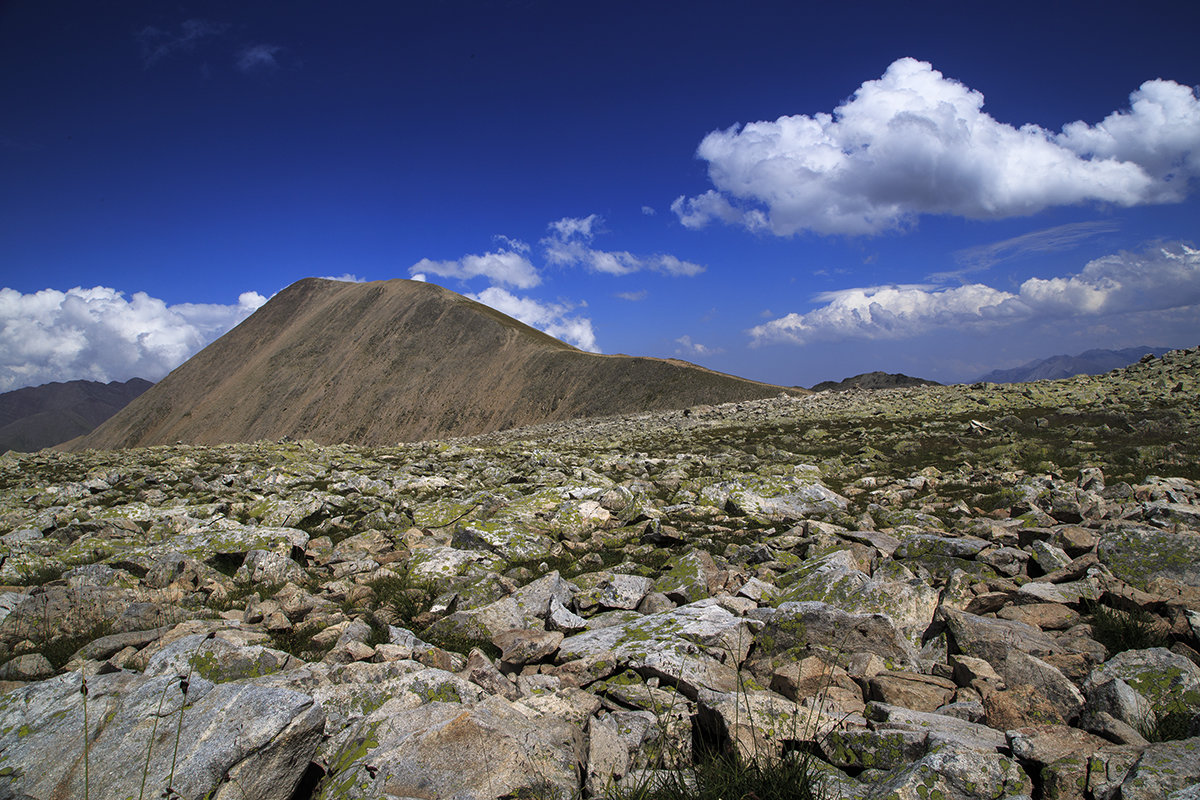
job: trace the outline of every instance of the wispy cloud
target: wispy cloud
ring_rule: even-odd
[[[320,276],[325,279],[345,282],[360,283],[367,282],[367,279],[358,276],[350,273],[346,273],[336,276]]]
[[[1056,252],[1070,249],[1082,242],[1102,234],[1119,230],[1119,224],[1114,221],[1101,220],[1068,224],[1037,231],[1001,241],[960,250],[954,253],[955,260],[964,265],[962,270],[931,274],[929,279],[934,281],[985,270],[998,263],[1036,253]]]
[[[89,288],[76,287],[65,292],[49,289],[26,295],[9,288],[0,289],[0,392],[53,381],[84,379],[101,381],[124,380],[137,376],[156,381],[267,302],[265,297],[255,292],[244,292],[233,305],[184,303],[171,305],[140,291],[128,299],[119,290],[100,286]]]
[[[165,30],[152,26],[144,27],[136,36],[141,48],[143,65],[149,67],[166,58],[181,54],[194,52],[202,43],[222,36],[230,27],[226,24],[200,19],[189,19],[180,24],[177,30]]]
[[[626,251],[605,251],[591,247],[591,242],[603,224],[603,218],[596,214],[580,218],[563,218],[549,224],[550,235],[541,240],[547,263],[554,266],[567,267],[581,266],[592,271],[621,276],[645,270],[654,271],[673,276],[693,276],[705,271],[705,266],[682,260],[669,254],[657,254],[646,256],[639,256]]]
[[[1180,242],[1151,247],[1139,253],[1122,252],[1091,261],[1077,274],[1047,279],[1030,278],[1014,293],[975,283],[947,289],[929,285],[899,285],[853,288],[820,294],[814,299],[824,305],[805,313],[792,313],[750,329],[753,344],[782,343],[805,344],[815,341],[854,339],[905,339],[944,329],[991,329],[1053,319],[1072,320],[1074,324],[1100,324],[1124,314],[1190,309],[1200,320],[1200,251]]]
[[[698,342],[694,342],[689,335],[684,335],[673,341],[680,346],[674,351],[678,355],[682,355],[692,357],[700,357],[719,354],[724,352],[723,348],[716,348],[708,347]]]
[[[983,95],[933,69],[928,63],[905,57],[892,63],[880,79],[863,83],[851,98],[830,113],[788,116],[712,132],[703,139],[696,154],[707,163],[714,188],[693,198],[679,197],[671,207],[685,226],[698,228],[714,219],[784,236],[806,231],[828,234],[873,234],[910,227],[920,215],[931,214],[990,219],[1029,215],[1049,207],[1094,202],[1128,206],[1183,201],[1200,171],[1200,100],[1192,88],[1167,80],[1149,80],[1130,95],[1130,109],[1115,111],[1099,123],[1071,122],[1056,134],[1032,123],[1017,127],[997,121],[983,111]]]
[[[280,66],[275,56],[283,50],[282,46],[264,43],[243,47],[238,54],[235,63],[238,70],[244,73],[249,73],[257,71],[274,71]]]
[[[644,300],[648,297],[648,290],[640,290],[636,291],[618,292],[614,296],[627,301],[636,302]]]

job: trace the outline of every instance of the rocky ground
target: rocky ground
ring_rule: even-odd
[[[926,387],[777,399],[523,429],[470,439],[386,448],[321,447],[305,442],[2,456],[0,472],[0,798],[425,798],[600,797],[647,786],[724,752],[750,763],[802,759],[829,798],[1200,798],[1200,347],[1101,376],[1031,384]]]

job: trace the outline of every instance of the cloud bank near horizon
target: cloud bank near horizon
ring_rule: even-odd
[[[1122,315],[1196,308],[1200,312],[1200,251],[1180,241],[1147,248],[1139,253],[1123,252],[1089,261],[1080,272],[1064,277],[1027,279],[1015,293],[976,283],[950,288],[914,284],[851,288],[819,294],[813,299],[824,304],[806,313],[791,313],[748,330],[754,345],[781,343],[803,345],[818,341],[857,340],[893,340],[917,337],[940,329],[979,330],[1046,321],[1069,321],[1073,324],[1090,323]]]
[[[809,231],[821,234],[869,235],[911,227],[920,215],[950,215],[978,220],[1030,215],[1047,208],[1090,202],[1128,206],[1183,201],[1200,171],[1200,100],[1193,88],[1163,79],[1148,80],[1130,95],[1130,108],[1115,111],[1096,125],[1072,121],[1056,134],[1032,123],[1016,127],[998,121],[983,111],[984,95],[938,72],[928,63],[904,57],[892,63],[880,79],[863,83],[850,99],[829,113],[801,114],[714,131],[701,140],[696,156],[706,161],[713,188],[695,197],[679,196],[671,207],[684,226],[698,229],[715,220],[781,236]]]
[[[27,294],[8,288],[0,289],[0,392],[51,382],[82,379],[106,382],[140,377],[155,382],[254,312],[268,300],[256,292],[243,292],[235,305],[185,303],[170,305],[141,291],[127,299],[122,291],[100,285],[91,288],[76,287],[65,292],[49,289]]]

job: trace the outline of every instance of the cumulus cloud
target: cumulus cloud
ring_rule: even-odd
[[[345,282],[360,283],[367,282],[367,279],[358,276],[350,273],[343,273],[342,275],[336,276],[320,276],[324,279]]]
[[[1119,315],[1176,310],[1200,306],[1200,251],[1178,241],[1137,253],[1123,252],[1091,261],[1078,273],[1064,277],[1027,279],[1015,293],[976,283],[952,288],[912,285],[855,288],[819,294],[815,301],[825,304],[804,314],[792,313],[750,329],[753,344],[780,342],[803,344],[820,340],[861,339],[900,339],[918,336],[939,329],[987,328],[1030,321],[1066,319],[1095,324]]]
[[[580,349],[592,352],[599,352],[590,318],[569,315],[575,306],[563,303],[543,303],[529,297],[519,297],[499,287],[490,287],[477,294],[466,294],[471,298]]]
[[[603,218],[596,214],[581,218],[564,218],[549,224],[550,235],[541,240],[547,264],[564,267],[582,266],[593,271],[621,276],[645,270],[654,271],[673,276],[694,276],[704,271],[706,267],[666,254],[656,254],[648,256],[638,256],[626,251],[605,251],[592,248],[590,243],[603,223]]]
[[[420,274],[423,281],[425,274],[431,274],[464,280],[485,276],[493,282],[525,289],[534,287],[541,282],[541,277],[525,255],[514,249],[502,249],[495,252],[488,252],[481,255],[468,255],[453,261],[437,261],[423,259],[410,267],[409,272],[414,279]]]
[[[699,357],[719,354],[725,351],[721,348],[712,348],[693,341],[689,335],[685,335],[676,339],[675,343],[681,346],[675,350],[677,355],[684,355],[694,357]]]
[[[1200,170],[1200,100],[1192,88],[1167,80],[1149,80],[1130,95],[1130,109],[1116,111],[1094,126],[1077,120],[1056,134],[1032,123],[1016,127],[996,120],[983,111],[984,95],[942,75],[927,63],[906,57],[892,63],[880,79],[866,82],[832,113],[786,116],[712,132],[701,141],[696,155],[706,161],[714,188],[694,198],[679,197],[671,206],[685,227],[699,228],[714,219],[784,236],[807,230],[827,234],[872,234],[909,226],[923,213],[989,219],[1027,215],[1051,206],[1096,202],[1125,206],[1182,201]]]
[[[255,292],[244,292],[233,305],[187,303],[171,305],[140,291],[128,299],[117,289],[99,286],[91,288],[77,287],[65,292],[49,289],[27,295],[8,288],[0,289],[0,392],[55,381],[82,379],[108,382],[136,377],[157,380],[259,308],[267,299]]]

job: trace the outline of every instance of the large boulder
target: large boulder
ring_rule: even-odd
[[[486,797],[546,796],[555,792],[569,797],[578,791],[586,752],[581,728],[560,719],[520,709],[502,698],[494,697],[475,704],[432,702],[414,708],[390,701],[357,723],[341,752],[332,757],[319,800],[376,800],[381,797],[468,800]]]
[[[747,616],[764,622],[765,626],[758,638],[758,645],[766,655],[775,656],[791,651],[810,649],[824,650],[836,654],[870,653],[878,656],[891,668],[915,668],[918,662],[917,651],[887,615],[874,613],[849,613],[828,603],[817,601],[783,602],[776,608],[762,608],[750,612]]]
[[[613,668],[628,668],[646,676],[653,675],[677,685],[693,699],[701,688],[729,692],[737,687],[737,666],[745,658],[754,639],[754,630],[762,624],[735,616],[715,600],[709,599],[632,620],[621,624],[590,630],[565,639],[560,643],[557,660],[560,664],[576,660],[611,661]]]
[[[87,693],[83,694],[81,672],[71,672],[0,695],[0,795],[51,798],[85,797],[85,779],[88,795],[95,797],[137,797],[144,787],[154,797],[172,788],[183,797],[208,797],[219,800],[247,797],[288,800],[301,779],[321,739],[325,718],[319,704],[302,692],[239,681],[215,684],[194,674],[189,678],[175,674],[147,676],[125,671],[87,677]]]
[[[1124,525],[1101,535],[1097,551],[1101,563],[1107,566],[1115,576],[1144,590],[1152,579],[1158,577],[1170,579],[1192,587],[1200,587],[1200,534],[1191,531],[1173,532],[1142,526]]]

